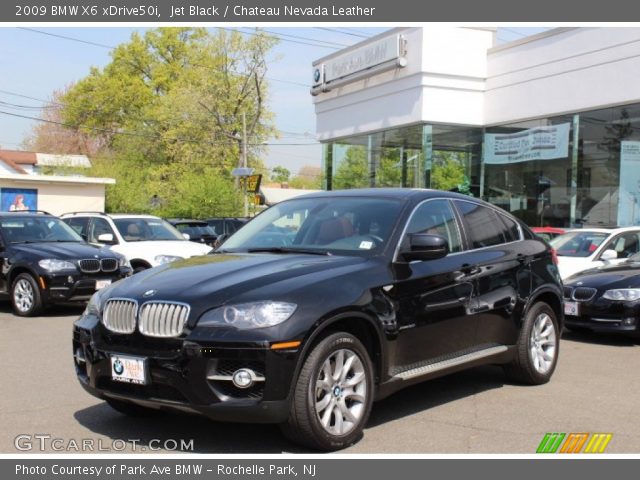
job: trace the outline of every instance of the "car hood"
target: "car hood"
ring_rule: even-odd
[[[565,284],[569,286],[576,286],[580,282],[580,286],[602,289],[617,288],[631,288],[640,287],[640,262],[626,262],[622,264],[605,266],[587,270],[571,276],[565,280]]]
[[[342,267],[355,268],[368,260],[360,257],[320,256],[301,254],[255,254],[214,254],[196,257],[175,262],[144,271],[116,284],[105,292],[106,297],[132,298],[141,303],[152,300],[164,300],[184,302],[196,307],[202,303],[208,308],[225,303],[229,299],[286,280],[316,273],[320,279],[322,272],[331,272]],[[304,285],[313,284],[314,277],[305,280]]]
[[[35,242],[37,243],[19,244],[13,244],[11,245],[14,250],[30,257],[37,256],[42,259],[49,258],[65,260],[93,258],[97,256],[101,258],[109,257],[113,258],[114,254],[108,248],[95,246],[87,243],[79,242]]]
[[[558,268],[561,278],[565,279],[577,273],[588,269],[593,268],[592,257],[580,257],[558,256]]]

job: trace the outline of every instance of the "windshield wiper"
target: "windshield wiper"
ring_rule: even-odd
[[[331,256],[332,254],[330,252],[321,250],[310,249],[291,247],[258,247],[256,248],[251,248],[247,249],[247,253],[281,253],[308,254],[326,256]]]

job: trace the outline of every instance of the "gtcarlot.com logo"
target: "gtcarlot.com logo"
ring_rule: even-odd
[[[535,453],[578,453],[595,454],[604,453],[606,448],[611,440],[613,435],[610,433],[568,433],[546,433],[538,447]]]

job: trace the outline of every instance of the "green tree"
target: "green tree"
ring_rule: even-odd
[[[272,168],[270,177],[271,181],[279,183],[284,183],[288,182],[291,174],[289,170],[282,166],[277,166]]]
[[[289,185],[291,188],[304,189],[315,189],[317,190],[322,188],[322,171],[320,167],[306,165],[301,167],[298,173],[290,180]]]
[[[436,152],[431,172],[431,184],[432,188],[442,190],[450,190],[464,184],[467,180],[465,173],[465,166],[459,155],[455,152],[446,152],[440,151]]]
[[[237,202],[234,195],[228,196],[226,184],[232,184],[231,170],[239,164],[243,131],[243,117],[246,122],[248,164],[259,172],[266,171],[261,158],[264,140],[274,133],[272,114],[267,108],[266,56],[275,43],[274,37],[260,34],[245,38],[238,32],[219,31],[213,35],[203,28],[157,28],[140,35],[134,32],[130,40],[114,49],[110,63],[102,69],[94,68],[60,98],[62,120],[83,134],[99,140],[104,147],[98,156],[94,174],[115,177],[118,183],[107,190],[107,206],[112,211],[145,211],[149,209],[149,200],[154,194],[162,199],[162,211],[182,211],[184,199],[217,209],[215,202],[204,195],[216,195],[194,179],[204,179],[222,190],[217,196]],[[204,216],[214,213],[203,211]]]
[[[340,189],[363,188],[369,186],[369,170],[367,156],[367,151],[365,147],[355,145],[347,148],[343,159],[339,163],[336,169],[332,183],[333,189]]]

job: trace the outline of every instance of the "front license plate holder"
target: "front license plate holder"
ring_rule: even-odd
[[[564,306],[564,314],[568,316],[573,316],[578,317],[580,308],[579,307],[579,303],[574,301],[565,301]]]
[[[132,384],[145,385],[148,383],[147,365],[147,359],[143,357],[139,357],[116,354],[110,354],[111,372],[111,377],[113,381]]]

